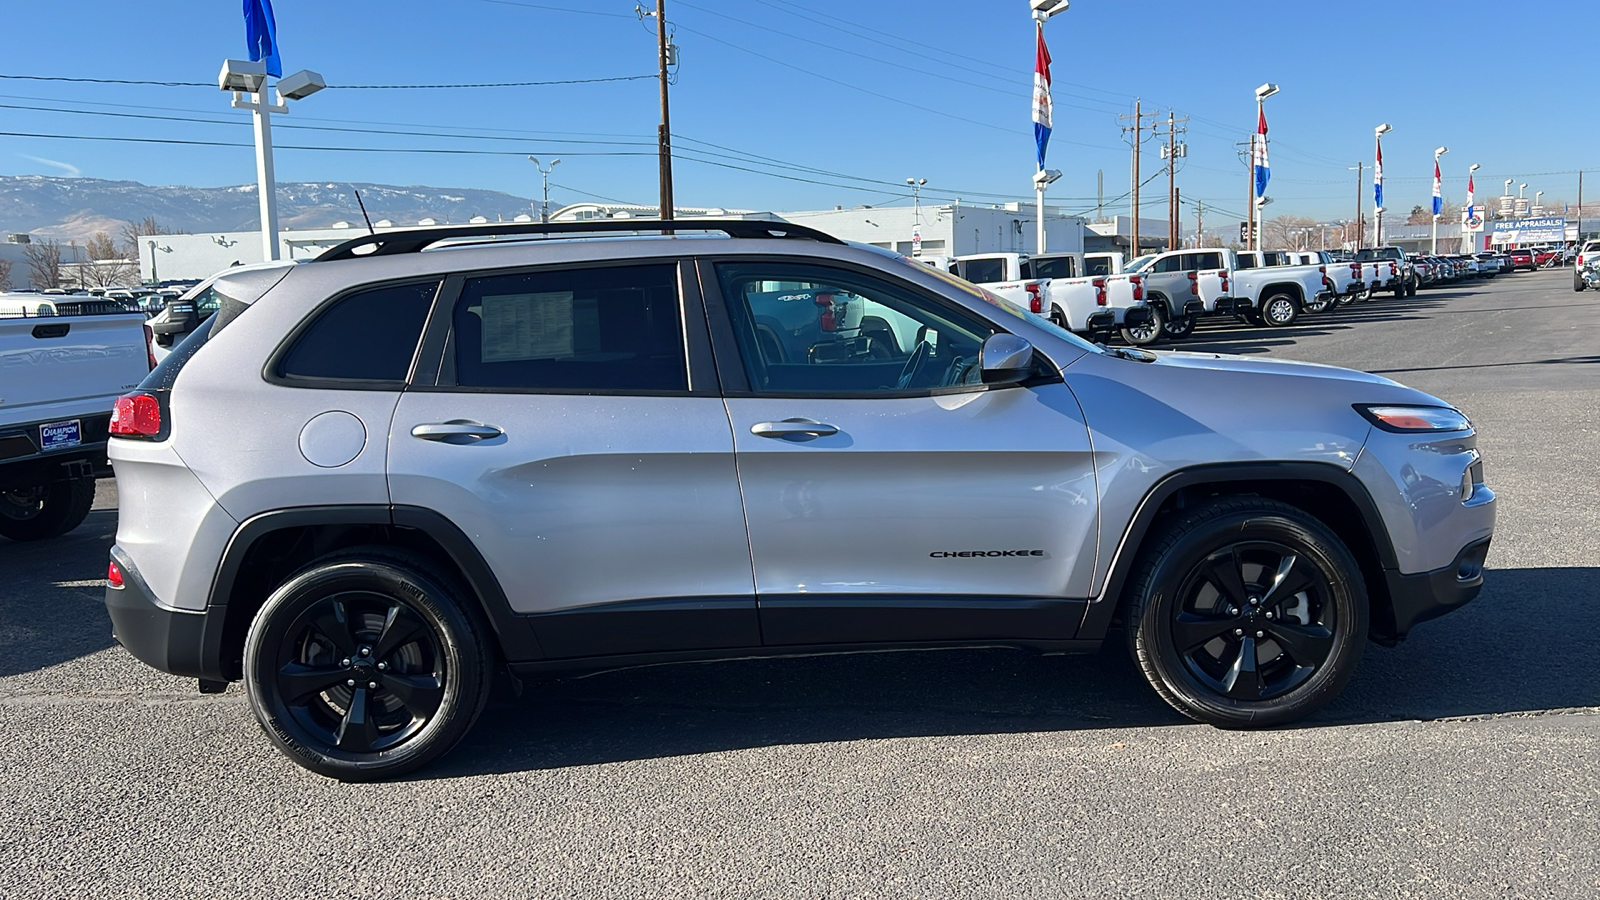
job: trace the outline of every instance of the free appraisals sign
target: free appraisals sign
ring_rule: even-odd
[[[1491,243],[1500,244],[1556,243],[1566,240],[1566,221],[1564,217],[1541,217],[1496,221]]]

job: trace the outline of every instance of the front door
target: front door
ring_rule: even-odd
[[[728,315],[718,359],[738,358],[744,384],[728,396],[765,643],[789,645],[1073,637],[1093,564],[1097,498],[1087,430],[1074,396],[1043,360],[1037,383],[988,390],[981,382],[977,362],[981,342],[998,329],[959,305],[881,273],[807,264],[739,261],[702,267],[702,282],[724,302]],[[812,297],[811,322],[779,340],[764,337],[759,324],[773,317],[769,307],[793,296]]]
[[[465,276],[448,314],[451,334],[437,385],[405,392],[394,417],[389,478],[393,504],[437,511],[451,520],[474,543],[548,658],[759,645],[750,563],[727,415],[712,378],[691,385],[677,265],[648,262]],[[705,329],[696,297],[691,323]]]

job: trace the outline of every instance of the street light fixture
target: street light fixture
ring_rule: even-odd
[[[1256,163],[1254,142],[1258,140],[1263,143],[1262,154],[1265,155],[1266,135],[1259,133],[1259,124],[1264,118],[1263,104],[1265,99],[1278,93],[1280,89],[1278,85],[1273,83],[1264,83],[1256,88],[1254,92],[1258,111],[1258,132],[1252,138],[1252,158],[1249,168],[1251,175],[1252,195],[1256,195],[1259,191],[1265,189],[1256,184],[1254,170]],[[1247,249],[1260,249],[1260,210],[1264,203],[1264,196],[1256,196],[1256,201],[1249,209],[1250,221],[1247,227]]]
[[[1435,200],[1441,203],[1439,210],[1435,211],[1432,217],[1431,248],[1431,253],[1436,256],[1438,252],[1438,243],[1437,236],[1440,211],[1442,211],[1442,200]],[[1448,147],[1441,146],[1436,149],[1434,155],[1436,180],[1434,186],[1437,192],[1440,186],[1438,181],[1439,171],[1439,158],[1443,155],[1448,153]]]
[[[1468,253],[1472,252],[1472,240],[1469,220],[1475,217],[1475,200],[1473,188],[1473,174],[1480,168],[1480,164],[1472,164],[1469,168],[1469,182],[1467,196],[1467,214],[1463,222],[1462,237],[1462,253]]]
[[[1374,223],[1374,246],[1383,246],[1382,218],[1385,207],[1381,204],[1382,182],[1381,153],[1381,137],[1393,129],[1387,122],[1375,127],[1375,140],[1377,148],[1375,160]]]
[[[542,165],[536,157],[529,155],[528,160],[533,163],[542,176],[542,202],[540,214],[541,223],[548,222],[549,216],[548,185],[549,187],[548,177],[554,167],[562,161],[558,158],[553,159],[547,167]]]
[[[1055,15],[1067,11],[1071,0],[1030,0],[1030,6],[1033,16],[1037,21],[1042,22]]]
[[[268,84],[265,63],[239,60],[225,60],[219,73],[218,82],[220,90],[232,93],[231,107],[248,110],[253,114],[257,170],[257,184],[264,260],[271,261],[279,259],[277,210],[274,165],[271,137],[270,113],[286,114],[289,110],[286,100],[301,100],[325,88],[327,83],[319,73],[303,70],[279,79],[276,86],[276,99],[270,103],[267,96]]]

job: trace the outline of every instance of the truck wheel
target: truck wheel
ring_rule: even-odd
[[[1331,297],[1327,296],[1320,296],[1307,302],[1305,306],[1305,312],[1315,314],[1321,313],[1331,308],[1333,304]]]
[[[381,548],[362,548],[325,557],[287,580],[272,593],[252,622],[244,646],[244,682],[251,707],[268,738],[294,762],[314,772],[348,781],[368,781],[393,777],[427,764],[457,745],[479,715],[489,694],[491,653],[481,628],[466,606],[468,590],[418,556]]]
[[[1573,292],[1581,292],[1586,289],[1586,285],[1580,274],[1575,272],[1573,283]]]
[[[1417,293],[1419,289],[1419,285],[1417,281],[1413,280],[1406,285],[1405,296],[1410,297],[1414,297]]]
[[[1174,339],[1184,339],[1191,335],[1196,327],[1197,317],[1190,315],[1171,319],[1163,325],[1164,334],[1168,337]]]
[[[1124,327],[1120,329],[1121,335],[1126,342],[1133,346],[1145,346],[1153,343],[1161,337],[1165,329],[1165,316],[1162,308],[1158,306],[1150,306],[1151,318],[1144,324],[1131,327]]]
[[[1270,296],[1263,304],[1261,312],[1262,323],[1267,327],[1287,327],[1294,324],[1299,316],[1300,308],[1297,299],[1291,294],[1285,292]]]
[[[1058,327],[1064,330],[1072,331],[1069,323],[1064,313],[1057,307],[1053,307],[1049,317],[1049,320]]]
[[[70,532],[82,523],[92,507],[96,485],[92,478],[77,478],[19,490],[0,492],[0,535],[16,541],[32,541],[56,537]]]
[[[1291,722],[1310,714],[1336,696],[1354,672],[1365,642],[1368,623],[1368,598],[1359,565],[1345,546],[1322,522],[1288,504],[1252,497],[1220,499],[1196,508],[1169,523],[1141,555],[1130,589],[1129,622],[1131,649],[1146,678],[1165,701],[1187,716],[1224,728],[1266,727]]]

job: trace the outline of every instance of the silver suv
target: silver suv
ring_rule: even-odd
[[[106,595],[116,637],[137,657],[213,692],[240,678],[267,737],[303,767],[351,781],[394,776],[441,756],[465,735],[495,680],[687,660],[969,646],[1083,653],[1124,638],[1159,695],[1188,716],[1224,727],[1281,725],[1309,714],[1340,692],[1369,638],[1388,644],[1478,594],[1495,511],[1469,421],[1443,401],[1371,374],[1285,361],[1096,347],[957,278],[889,253],[781,222],[630,222],[490,226],[363,235],[306,264],[222,276],[217,311],[116,408],[110,445],[123,503]]]

